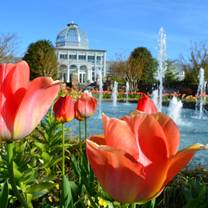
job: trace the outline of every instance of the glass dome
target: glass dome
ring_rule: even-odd
[[[88,49],[88,39],[86,35],[83,31],[81,31],[77,24],[73,23],[68,24],[66,28],[61,31],[58,35],[56,39],[56,47],[77,48]]]

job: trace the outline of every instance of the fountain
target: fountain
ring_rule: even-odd
[[[99,107],[98,118],[102,118],[102,104],[103,90],[102,74],[102,73],[101,69],[99,72],[99,106],[98,104]]]
[[[174,95],[173,97],[170,101],[168,109],[168,115],[177,123],[175,124],[181,125],[183,123],[181,119],[181,112],[183,105],[180,99],[179,101]]]
[[[165,74],[166,68],[167,70],[166,55],[166,36],[165,32],[163,28],[160,28],[159,35],[158,45],[159,45],[158,61],[157,76],[158,77],[156,77],[159,82],[159,87],[158,100],[157,104],[158,103],[157,107],[159,112],[162,112],[162,102],[163,84],[163,79]]]
[[[155,105],[158,107],[159,103],[158,102],[158,89],[154,90],[152,92],[152,99]]]
[[[117,106],[117,100],[118,88],[118,84],[115,80],[114,82],[113,91],[112,92],[113,106]]]
[[[128,104],[128,100],[129,90],[129,82],[127,80],[126,85],[126,104]]]
[[[206,93],[206,82],[204,78],[204,69],[202,68],[200,68],[198,78],[199,78],[199,82],[196,96],[197,100],[196,99],[195,112],[195,116],[196,114],[195,118],[200,119],[206,118],[204,116],[205,109],[204,108],[205,100],[205,96],[204,96]]]

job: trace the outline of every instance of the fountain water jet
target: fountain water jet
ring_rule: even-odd
[[[158,107],[159,103],[158,102],[158,89],[154,90],[152,92],[152,99],[155,105]]]
[[[101,69],[99,72],[99,106],[98,104],[99,107],[98,118],[102,118],[102,104],[103,90],[102,74],[102,73]]]
[[[129,90],[129,82],[127,80],[126,85],[126,104],[128,104],[128,100]]]
[[[202,68],[200,68],[198,78],[199,78],[199,82],[196,96],[197,100],[196,101],[195,110],[195,114],[197,119],[201,119],[205,118],[204,115],[204,111],[205,111],[204,107],[205,101],[206,88],[206,84],[207,84],[204,78],[204,69]]]
[[[177,124],[179,125],[182,124],[181,116],[181,112],[183,105],[181,100],[178,100],[174,95],[173,97],[170,101],[168,109],[168,114],[176,123]]]
[[[113,91],[112,92],[113,106],[117,106],[117,100],[118,88],[118,84],[115,80],[114,82]]]
[[[167,70],[166,55],[166,36],[165,32],[163,28],[160,28],[159,32],[159,36],[158,45],[159,45],[158,60],[157,77],[156,77],[159,82],[159,87],[158,100],[157,104],[158,103],[157,107],[159,112],[163,111],[162,110],[162,102],[163,84],[163,79],[165,74],[166,68]]]

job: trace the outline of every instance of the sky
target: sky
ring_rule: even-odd
[[[158,51],[158,33],[161,26],[165,29],[167,37],[167,57],[170,59],[180,59],[181,57],[188,58],[191,46],[195,44],[207,43],[208,37],[208,2],[205,0],[177,0],[173,1],[167,0],[72,0],[9,0],[5,1],[1,0],[0,25],[0,35],[5,34],[15,34],[17,42],[15,52],[17,56],[23,56],[26,51],[29,44],[41,39],[46,39],[51,40],[55,46],[56,35],[68,24],[73,20],[87,34],[89,41],[90,48],[95,49],[103,49],[107,50],[107,60],[115,60],[121,57],[124,58],[128,57],[132,50],[137,47],[147,47],[156,59]]]

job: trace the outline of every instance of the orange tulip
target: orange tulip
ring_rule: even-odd
[[[95,113],[97,104],[97,100],[93,97],[91,96],[87,93],[83,93],[78,99],[75,104],[75,109],[76,107],[77,115],[78,113],[80,117],[86,118],[91,116]]]
[[[80,114],[78,110],[78,102],[75,102],[74,107],[74,112],[75,116],[74,114],[76,120],[77,119],[78,121],[82,121],[86,118],[84,116],[83,118]]]
[[[53,111],[54,111],[56,119],[60,122],[71,122],[69,121],[73,120],[74,116],[74,104],[73,100],[71,96],[66,96],[64,97],[60,97],[56,102],[54,105]]]
[[[156,113],[158,112],[156,107],[153,101],[145,94],[143,94],[142,97],[140,97],[137,104],[137,108],[136,109],[143,112],[150,114],[152,113]]]
[[[86,142],[87,143],[86,150],[88,159],[93,170],[97,178],[105,190],[117,201],[130,203],[135,202],[143,203],[159,195],[167,184],[192,158],[196,151],[207,148],[206,146],[199,144],[195,144],[180,151],[177,151],[179,144],[179,131],[175,123],[167,116],[161,113],[151,114],[139,113],[132,116],[127,116],[121,119],[109,118],[103,114],[104,131],[104,135],[99,135],[88,138]]]
[[[34,81],[29,81],[29,66],[24,60],[16,64],[1,64],[0,67],[0,138],[4,140],[13,140],[20,139],[26,136],[31,133],[34,128],[38,125],[41,120],[45,115],[49,109],[59,90],[59,83],[55,82],[50,78],[44,77],[39,77],[33,80]]]

